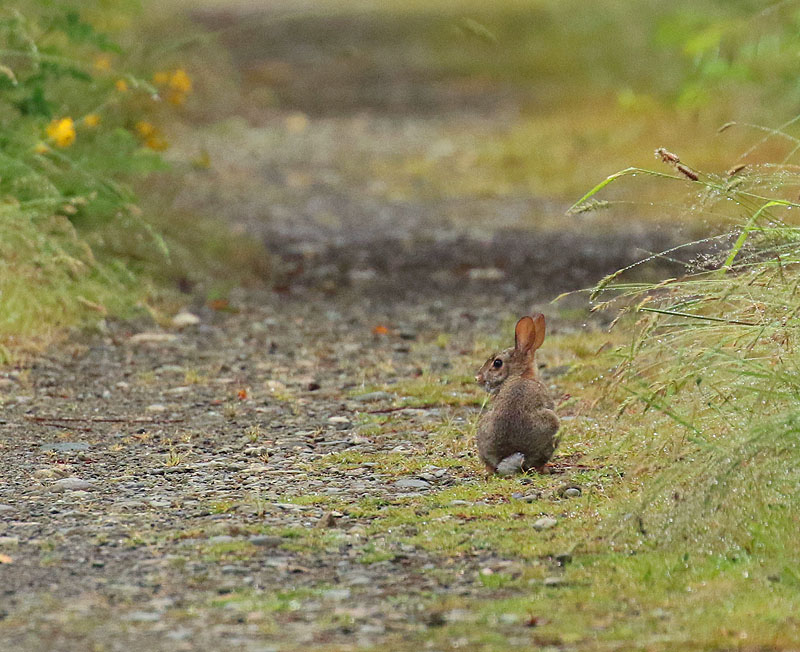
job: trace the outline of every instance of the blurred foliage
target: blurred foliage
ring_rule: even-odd
[[[152,256],[163,259],[169,255],[163,240],[144,218],[130,180],[167,168],[157,151],[165,144],[151,121],[159,99],[157,86],[127,69],[125,50],[84,16],[110,15],[125,29],[140,11],[139,2],[59,2],[21,0],[5,4],[0,11],[0,232],[2,250],[0,288],[5,310],[0,318],[0,334],[33,334],[94,315],[133,300],[134,277],[122,259],[98,260],[85,239],[92,229],[114,223],[127,233],[128,239],[146,241]],[[180,79],[182,96],[191,91],[188,77]],[[171,86],[174,70],[165,82],[169,94],[176,92]]]

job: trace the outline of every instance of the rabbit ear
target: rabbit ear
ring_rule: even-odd
[[[536,313],[531,316],[526,316],[522,318],[517,322],[515,330],[515,346],[516,350],[526,353],[535,351],[542,345],[545,335],[545,319],[543,314]]]

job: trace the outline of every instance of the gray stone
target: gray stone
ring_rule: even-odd
[[[44,452],[51,451],[59,452],[80,451],[84,451],[90,448],[89,444],[82,442],[60,442],[56,443],[44,444],[39,449]]]
[[[426,489],[431,487],[430,483],[424,480],[412,478],[402,478],[394,483],[394,487],[401,489]]]
[[[545,586],[556,587],[561,586],[565,583],[563,578],[559,577],[546,577],[543,582]]]
[[[5,504],[0,504],[0,513],[14,511],[17,509],[13,506]]]
[[[571,498],[578,497],[582,495],[582,490],[577,487],[570,487],[564,490],[563,496],[567,498]]]
[[[91,481],[84,480],[77,477],[68,477],[55,481],[50,487],[51,491],[57,492],[92,489],[94,485]]]
[[[533,528],[538,531],[541,531],[553,528],[558,524],[555,518],[549,517],[542,517],[533,523]]]
[[[19,538],[11,536],[0,536],[0,547],[8,547],[17,546],[19,543]]]

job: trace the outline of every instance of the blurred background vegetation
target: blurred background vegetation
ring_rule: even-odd
[[[599,179],[629,165],[651,165],[654,146],[667,146],[697,168],[720,174],[734,164],[784,160],[794,152],[792,137],[761,139],[762,129],[791,115],[800,94],[794,76],[800,14],[796,3],[720,2],[570,2],[507,0],[489,5],[468,0],[435,2],[326,3],[324,9],[281,2],[245,25],[226,23],[226,10],[259,13],[256,5],[235,0],[194,3],[13,0],[0,11],[2,48],[0,118],[4,272],[0,281],[5,310],[0,321],[4,346],[111,312],[154,306],[158,286],[210,274],[232,274],[231,250],[251,268],[233,275],[266,273],[259,246],[233,243],[229,234],[202,215],[182,216],[168,208],[183,171],[209,166],[214,156],[197,145],[196,155],[164,161],[173,133],[191,141],[191,128],[247,112],[299,112],[311,116],[362,111],[446,116],[472,110],[492,123],[478,138],[453,133],[458,155],[386,151],[370,170],[391,198],[532,195],[572,202]],[[589,218],[601,226],[622,219],[688,222],[699,232],[742,217],[722,211],[685,211],[663,184],[642,180],[635,192],[611,190],[610,198],[629,208]],[[565,227],[560,216],[532,217],[545,226]],[[741,125],[715,136],[718,127],[733,120]],[[240,65],[249,54],[258,65]]]

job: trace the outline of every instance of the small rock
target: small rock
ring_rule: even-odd
[[[169,631],[164,634],[165,637],[171,640],[177,641],[181,641],[189,639],[193,634],[192,630],[184,627],[179,627],[175,629],[170,631]]]
[[[533,494],[527,494],[522,496],[521,499],[522,500],[529,503],[535,502],[541,498],[541,494],[537,493]]]
[[[225,565],[220,568],[220,572],[223,574],[236,575],[245,575],[248,571],[247,569],[239,566],[231,565]]]
[[[411,478],[402,478],[394,483],[394,486],[401,489],[426,489],[431,487],[430,483],[424,480]]]
[[[471,504],[469,501],[458,499],[453,499],[455,500],[451,500],[449,504],[452,506],[467,506]]]
[[[336,424],[349,424],[351,423],[349,418],[342,416],[333,416],[328,418],[328,422]]]
[[[11,536],[0,536],[0,547],[6,547],[17,546],[19,543],[19,538]]]
[[[196,315],[187,311],[181,311],[173,317],[172,322],[173,327],[180,329],[200,323],[200,318]]]
[[[557,489],[557,493],[560,497],[571,498],[580,496],[582,494],[582,490],[579,486],[575,485],[563,485]]]
[[[145,409],[146,411],[152,413],[161,413],[166,411],[167,407],[162,404],[150,404]]]
[[[89,444],[82,442],[60,442],[56,443],[44,444],[40,446],[40,450],[44,452],[51,451],[59,452],[82,451],[88,450],[90,448]]]
[[[16,508],[10,505],[4,504],[0,504],[0,513],[15,511]]]
[[[553,528],[558,524],[555,518],[549,517],[542,517],[533,523],[533,528],[538,531],[541,531]]]
[[[50,486],[50,490],[56,492],[83,490],[93,489],[93,482],[76,477],[67,477],[56,481]]]
[[[543,582],[545,586],[557,587],[565,584],[564,579],[560,577],[546,577]]]

